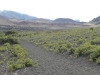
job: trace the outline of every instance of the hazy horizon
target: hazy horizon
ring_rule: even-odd
[[[32,16],[34,16],[40,18],[45,18],[53,20],[57,18],[70,18],[74,20],[78,20],[82,21],[87,22],[91,20],[96,17],[100,16],[100,10],[98,9],[100,6],[99,2],[100,2],[99,0],[7,0],[9,1],[5,0],[2,0],[0,3],[0,8],[1,12],[3,10],[8,10],[17,12],[25,14]]]

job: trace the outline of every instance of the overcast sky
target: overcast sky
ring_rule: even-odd
[[[15,11],[26,14],[33,16],[35,16],[41,18],[48,18],[54,20],[52,19],[61,18],[70,18],[76,20],[74,19],[78,19],[82,21],[89,21],[98,16],[100,16],[100,0],[0,0],[0,10],[10,10]]]

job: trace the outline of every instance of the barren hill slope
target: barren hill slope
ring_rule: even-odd
[[[0,15],[0,25],[16,25],[11,22],[11,21]]]

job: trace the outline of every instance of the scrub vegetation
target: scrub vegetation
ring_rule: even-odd
[[[31,31],[27,32],[21,32],[17,34],[19,35],[15,36],[20,39],[27,40],[28,42],[32,42],[37,46],[41,47],[49,51],[54,51],[54,52],[67,54],[75,57],[76,58],[83,56],[88,56],[89,61],[93,62],[97,62],[95,63],[100,64],[100,28],[78,28],[76,29],[59,30],[46,31],[38,32],[29,32]]]
[[[18,35],[17,32],[13,31],[7,31],[5,34],[1,32],[0,33],[0,65],[2,65],[2,67],[6,69],[6,72],[4,73],[11,72],[12,72],[19,69],[26,67],[33,66],[31,65],[37,66],[38,62],[35,62],[35,65],[34,63],[30,55],[29,57],[28,54],[26,50],[22,47],[21,47],[19,43],[19,39],[14,36]]]

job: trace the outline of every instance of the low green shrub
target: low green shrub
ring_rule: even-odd
[[[62,45],[58,47],[57,52],[62,53],[63,52],[67,52],[67,46],[63,45]]]
[[[90,60],[94,61],[97,60],[97,62],[100,58],[99,59],[100,55],[100,46],[97,46],[97,47],[91,50],[90,59]]]
[[[16,38],[11,36],[7,36],[5,37],[0,37],[0,43],[2,44],[7,43],[14,44],[18,44],[19,43],[19,39]]]
[[[80,54],[84,54],[84,55],[88,54],[88,56],[91,52],[91,48],[92,49],[96,47],[95,45],[91,45],[90,42],[87,42],[79,46],[79,48]]]
[[[33,64],[34,67],[38,67],[39,63],[38,65],[38,61],[34,61]]]
[[[5,32],[5,35],[8,35],[17,34],[17,32],[13,30],[8,30],[10,31]]]
[[[99,64],[100,64],[100,57],[96,59],[96,63]]]
[[[100,44],[100,38],[96,38],[98,39],[91,40],[91,44],[96,45]]]
[[[26,67],[34,65],[33,64],[32,59],[28,58],[26,58],[25,61],[25,65]]]
[[[74,54],[76,58],[80,56],[80,52],[78,48],[76,48],[76,51],[75,49]]]
[[[92,27],[88,29],[93,30],[95,29]]]

